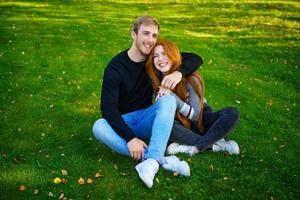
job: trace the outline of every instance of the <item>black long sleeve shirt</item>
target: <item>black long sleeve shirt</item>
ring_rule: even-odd
[[[152,104],[153,91],[150,78],[148,76],[145,70],[145,65],[146,61],[140,62],[135,62],[130,59],[127,53],[127,49],[113,58],[107,66],[104,73],[101,98],[101,107],[102,117],[107,120],[107,121],[117,134],[124,138],[127,142],[136,137],[132,131],[123,120],[122,115],[131,112],[148,107]],[[181,53],[182,57],[182,61],[181,72],[184,76],[197,70],[198,68],[203,62],[202,58],[192,53]]]

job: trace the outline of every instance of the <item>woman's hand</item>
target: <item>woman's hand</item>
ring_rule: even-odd
[[[182,73],[178,71],[176,71],[172,73],[165,76],[164,77],[161,83],[162,86],[166,88],[173,89],[175,88],[177,84],[181,81],[182,77]]]
[[[161,86],[160,85],[159,90],[155,99],[156,102],[160,97],[162,97],[163,95],[167,95],[172,93],[173,92],[169,89]]]

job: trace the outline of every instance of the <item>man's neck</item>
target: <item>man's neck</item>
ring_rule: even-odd
[[[139,52],[141,51],[138,51],[133,45],[128,51],[127,53],[130,59],[135,62],[141,62],[145,60],[146,58],[147,57]]]

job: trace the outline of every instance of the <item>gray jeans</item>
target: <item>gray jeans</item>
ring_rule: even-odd
[[[239,120],[239,112],[235,108],[231,107],[225,108],[215,112],[211,108],[211,107],[205,104],[203,112],[203,126],[205,131],[203,136],[195,126],[190,129],[186,128],[181,125],[181,123],[175,120],[174,123],[169,140],[170,141],[175,142],[181,144],[197,146],[198,150],[202,152],[212,145],[214,143],[220,139],[223,138],[235,127]]]

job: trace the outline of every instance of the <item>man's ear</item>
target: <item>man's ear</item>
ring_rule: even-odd
[[[131,37],[134,41],[137,35],[135,31],[131,31]]]

